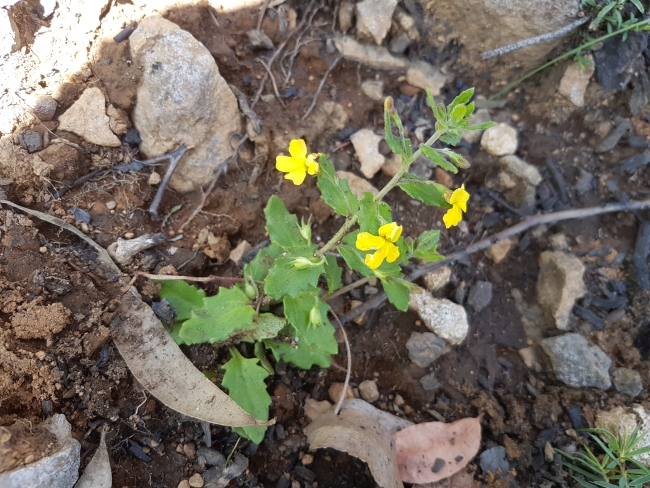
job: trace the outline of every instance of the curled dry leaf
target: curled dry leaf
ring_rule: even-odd
[[[109,457],[105,442],[105,432],[102,432],[99,446],[93,457],[82,475],[74,486],[74,488],[112,488],[112,477]]]
[[[395,444],[388,430],[379,422],[375,416],[363,411],[348,408],[344,405],[338,417],[331,410],[319,416],[305,429],[311,450],[322,448],[332,448],[345,452],[366,462],[377,484],[383,488],[404,488],[399,478],[396,460]]]
[[[417,424],[406,428],[393,435],[397,452],[397,462],[400,476],[402,481],[410,483],[431,483],[453,475],[468,464],[478,451],[481,439],[480,417],[462,419],[452,423],[432,422]]]
[[[251,416],[202,374],[182,352],[169,335],[150,307],[139,298],[135,289],[131,288],[121,301],[120,306],[111,327],[112,338],[120,353],[132,373],[143,386],[160,401],[170,408],[189,417],[214,424],[237,427],[271,425],[274,421],[260,421]],[[73,233],[89,244],[98,254],[98,266],[102,267],[105,275],[113,275],[118,278],[116,291],[118,295],[127,285],[127,280],[104,249],[80,231],[62,220],[44,213],[26,208],[9,201],[0,200],[0,204],[6,204]]]

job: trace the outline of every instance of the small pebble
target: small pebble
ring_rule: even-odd
[[[148,184],[152,186],[157,185],[161,182],[162,178],[161,178],[160,174],[154,171],[150,175],[148,180]]]
[[[202,488],[204,485],[204,481],[200,473],[195,473],[189,480],[189,486],[193,488]]]
[[[313,455],[309,454],[305,454],[302,459],[302,464],[306,466],[307,465],[311,464],[314,460],[314,459]]]
[[[343,383],[333,383],[330,387],[328,391],[329,396],[331,401],[337,403],[342,393],[343,387]],[[352,388],[348,387],[345,398],[355,398],[352,392]]]
[[[362,398],[367,401],[371,403],[379,399],[379,393],[376,382],[371,380],[365,380],[359,384],[359,391]]]
[[[394,404],[399,407],[399,406],[403,406],[405,403],[405,402],[402,396],[398,394],[396,394],[394,400]]]
[[[187,442],[183,447],[183,451],[188,458],[192,458],[195,456],[196,452],[196,447],[194,443],[192,442]]]
[[[190,488],[190,485],[188,480],[183,480],[178,484],[177,488]]]
[[[132,232],[128,232],[124,234],[124,238],[127,239],[133,239],[135,236],[136,235]]]
[[[116,208],[117,204],[115,201],[110,201],[105,204],[106,206],[109,210],[113,210]]]
[[[47,247],[43,246],[39,248],[39,252],[44,254],[45,253],[47,252]]]

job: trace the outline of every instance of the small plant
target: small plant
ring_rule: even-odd
[[[597,444],[604,453],[597,456],[585,445],[585,452],[570,454],[558,449],[556,450],[567,459],[563,466],[583,476],[581,477],[572,476],[582,487],[591,488],[640,488],[650,486],[650,469],[635,459],[635,457],[643,454],[650,453],[650,446],[642,448],[637,448],[640,441],[645,437],[647,433],[640,433],[638,428],[632,432],[616,435],[606,429],[599,428],[595,429],[584,429]]]
[[[315,177],[324,202],[345,219],[341,227],[330,240],[321,247],[313,242],[310,220],[299,222],[296,216],[288,212],[282,200],[275,195],[270,198],[265,208],[266,226],[271,244],[243,267],[243,279],[231,288],[220,287],[216,295],[207,297],[204,291],[181,281],[164,281],[158,296],[170,301],[176,313],[171,335],[178,344],[212,343],[230,346],[231,359],[223,366],[225,373],[222,383],[231,398],[249,413],[260,420],[268,420],[270,400],[264,379],[274,371],[266,356],[269,351],[274,358],[307,370],[315,365],[325,368],[331,366],[331,357],[338,352],[334,328],[327,317],[330,310],[324,288],[331,294],[341,287],[342,269],[332,251],[336,250],[346,266],[364,276],[352,286],[359,286],[374,277],[380,281],[390,301],[398,310],[406,311],[409,301],[409,293],[415,285],[405,280],[401,266],[414,259],[432,262],[444,259],[437,252],[439,230],[429,230],[416,237],[402,235],[403,227],[394,221],[390,206],[382,200],[391,189],[398,187],[414,198],[426,204],[449,209],[443,219],[447,228],[459,224],[470,196],[463,186],[453,191],[439,184],[410,174],[409,167],[419,156],[425,156],[438,166],[453,173],[468,166],[467,161],[449,148],[433,148],[437,140],[456,146],[464,131],[486,129],[494,123],[470,125],[468,120],[474,111],[473,88],[457,96],[449,106],[436,103],[427,89],[427,97],[436,119],[435,133],[414,151],[390,97],[384,104],[385,139],[393,152],[401,156],[403,161],[398,172],[376,196],[366,191],[360,200],[350,191],[347,180],[339,178],[330,160],[324,154],[309,154],[304,140],[292,140],[289,149],[289,156],[279,155],[275,167],[297,186],[308,177]],[[233,430],[257,443],[263,439],[265,427],[242,427]],[[241,342],[252,343],[253,358],[246,358],[235,346]],[[283,304],[282,317],[272,313],[272,306]]]
[[[633,5],[641,14],[645,13],[644,7],[640,0],[582,0],[581,6],[593,9],[597,13],[595,18],[590,24],[590,30],[599,30],[604,23],[609,34],[615,31],[633,24],[637,22],[635,15],[631,12],[628,19],[624,20],[625,9],[629,5]],[[625,31],[623,41],[628,37]]]

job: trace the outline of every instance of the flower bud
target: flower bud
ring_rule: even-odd
[[[306,240],[308,244],[311,244],[311,237],[312,237],[310,221],[311,223],[311,216],[310,218],[305,224],[304,220],[302,221],[300,226],[299,227],[299,231],[302,237]]]
[[[309,316],[310,324],[316,326],[321,325],[323,322],[322,316],[319,309],[318,303],[317,302],[311,310]]]
[[[257,298],[257,292],[256,287],[249,283],[248,282],[245,286],[244,291],[247,297],[251,300],[253,300]]]
[[[311,260],[309,258],[303,257],[298,257],[292,261],[292,264],[295,268],[300,269],[304,269],[310,267],[316,266],[321,263],[315,263]]]
[[[389,96],[385,100],[384,104],[384,108],[391,116],[395,115],[396,111],[394,105],[394,103],[393,98]]]

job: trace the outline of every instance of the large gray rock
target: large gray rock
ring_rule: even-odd
[[[357,157],[361,165],[360,169],[362,174],[367,178],[372,178],[382,167],[385,161],[385,157],[379,152],[379,143],[384,137],[375,134],[371,129],[361,129],[349,137],[352,143]]]
[[[409,357],[413,363],[420,367],[426,367],[442,355],[447,347],[446,342],[435,334],[430,332],[421,333],[417,332],[412,332],[406,344],[407,349],[409,352]]]
[[[130,49],[135,63],[142,67],[142,81],[137,93],[137,101],[133,114],[133,121],[142,138],[141,150],[147,157],[155,157],[176,149],[183,143],[191,148],[184,156],[170,182],[171,187],[182,192],[208,185],[220,165],[234,153],[229,140],[232,134],[240,131],[240,116],[236,98],[221,75],[213,57],[207,49],[189,33],[158,15],[154,15],[143,20],[130,38]]]
[[[418,313],[429,330],[430,330],[442,338],[455,345],[462,343],[467,335],[469,328],[466,311],[463,307],[447,299],[441,299],[435,298],[428,292],[412,293],[410,300],[409,307]]]
[[[611,387],[611,381],[609,371],[612,361],[598,346],[590,345],[582,335],[575,333],[569,333],[562,335],[541,340],[541,346],[550,359],[556,376],[559,380],[572,387],[593,387],[605,390]]]
[[[93,87],[85,90],[79,99],[63,114],[59,118],[59,125],[58,129],[74,133],[82,137],[87,141],[100,146],[117,147],[121,145],[120,141],[117,137],[111,130],[109,124],[110,120],[106,113],[105,100],[104,94],[99,88]]]
[[[71,436],[71,427],[63,414],[56,414],[43,424],[51,432],[56,436],[60,448],[58,452],[31,464],[0,474],[0,488],[71,488],[77,480],[80,461],[80,443]]]
[[[363,0],[356,4],[357,18],[356,24],[358,37],[372,37],[377,45],[381,45],[391,26],[392,18],[395,8],[397,4],[397,0]]]
[[[348,36],[343,36],[333,40],[338,51],[347,59],[367,65],[377,69],[388,70],[405,70],[409,63],[406,58],[394,56],[385,47],[365,45]]]
[[[571,254],[560,251],[545,251],[539,257],[539,273],[537,283],[537,299],[545,320],[550,324],[554,324],[559,330],[567,330],[570,314],[576,300],[585,295],[587,291],[583,278],[585,268],[581,261]]]

